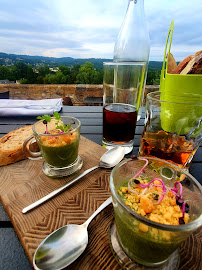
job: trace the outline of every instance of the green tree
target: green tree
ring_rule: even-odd
[[[14,79],[15,80],[20,80],[21,79],[20,74],[20,70],[15,66],[17,65],[14,65],[10,67],[10,71],[12,72]]]
[[[7,80],[5,79],[10,80],[15,80],[15,78],[12,72],[8,67],[4,66],[0,66],[0,80]]]
[[[26,77],[27,81],[27,83],[32,84],[34,84],[36,80],[37,75],[36,74],[33,70],[32,66],[30,65],[28,65],[27,73]]]
[[[155,86],[156,85],[160,85],[160,82],[161,70],[156,70],[156,79],[154,81]]]
[[[27,69],[27,73],[25,77],[20,79],[20,83],[23,84],[34,84],[36,81],[37,74],[33,71],[33,69],[31,65],[28,65]]]
[[[60,71],[62,70],[58,70],[55,74],[47,74],[45,77],[44,82],[47,84],[65,84],[69,83],[70,79],[70,76],[69,75],[65,75]]]
[[[54,74],[47,74],[44,79],[44,83],[47,84],[57,84],[56,79],[56,75]]]
[[[62,82],[60,83],[72,83],[71,73],[71,69],[67,66],[63,65],[61,65],[60,64],[59,69],[56,73],[57,74],[59,74],[60,71],[63,75],[61,78]]]
[[[74,71],[78,73],[80,68],[80,65],[76,63],[77,64],[74,64],[71,70],[72,71]]]
[[[28,83],[27,79],[23,78],[24,79],[20,79],[20,84],[28,84]]]
[[[71,71],[70,76],[71,80],[70,83],[74,84],[76,82],[76,78],[79,72],[80,66],[79,64],[74,64],[70,71]]]
[[[158,70],[148,70],[147,77],[147,79],[146,84],[148,85],[159,84],[160,82],[160,74]]]
[[[45,65],[37,68],[38,72],[38,76],[40,76],[44,77],[48,74],[51,73],[51,72],[48,65]]]
[[[79,72],[76,78],[76,83],[87,84],[98,84],[99,82],[99,72],[95,70],[93,64],[89,62],[86,62],[85,64],[80,67]]]
[[[38,84],[44,84],[45,82],[44,83],[45,79],[43,76],[37,76],[36,79],[35,83]]]
[[[15,65],[15,66],[17,69],[19,73],[19,78],[17,79],[22,79],[26,78],[27,75],[28,65],[23,62],[17,62]]]
[[[64,65],[60,65],[59,68],[59,69],[62,73],[64,75],[70,75],[71,71],[69,67]]]
[[[102,68],[98,70],[99,74],[99,82],[97,83],[102,84],[103,83],[103,79],[104,73],[103,68]]]

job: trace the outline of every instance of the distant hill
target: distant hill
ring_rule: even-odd
[[[102,68],[103,64],[103,62],[112,61],[112,59],[91,58],[84,59],[68,57],[55,58],[55,57],[34,56],[24,55],[8,54],[1,52],[0,53],[0,65],[11,65],[16,63],[20,61],[24,62],[24,63],[38,66],[39,65],[47,65],[51,67],[55,67],[61,65],[73,66],[75,64],[83,65],[87,61],[93,63],[95,68]],[[162,68],[162,66],[163,62],[155,61],[150,61],[149,64],[149,69],[156,70],[158,70]]]
[[[161,61],[150,61],[149,63],[149,67],[148,67],[151,71],[151,69],[154,70],[161,70],[162,68],[163,62]]]

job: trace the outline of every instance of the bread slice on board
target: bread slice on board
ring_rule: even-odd
[[[26,156],[24,155],[22,150],[23,144],[26,138],[33,134],[32,128],[32,124],[28,126],[22,127],[7,134],[0,139],[0,166],[1,166],[16,162],[26,158]]]

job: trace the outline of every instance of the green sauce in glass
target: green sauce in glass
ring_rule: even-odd
[[[119,240],[122,247],[131,259],[140,263],[149,265],[154,263],[158,264],[162,263],[167,260],[170,255],[175,251],[180,244],[182,240],[179,234],[180,233],[176,234],[175,232],[161,230],[147,225],[149,230],[146,232],[141,231],[139,226],[144,223],[141,222],[124,209],[121,205],[117,205],[117,207],[114,207],[115,215],[116,227]],[[124,195],[120,195],[118,191],[118,193],[122,201],[125,203]],[[121,185],[121,187],[128,186],[127,181]],[[129,207],[132,211],[134,210]]]
[[[76,139],[76,140],[69,144],[62,146],[57,147],[55,146],[47,146],[43,145],[39,140],[38,144],[40,148],[42,155],[48,164],[55,167],[65,167],[71,164],[75,161],[78,156],[79,139]]]

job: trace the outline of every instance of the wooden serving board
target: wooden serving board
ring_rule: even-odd
[[[43,161],[24,160],[10,165],[4,166],[0,168],[0,197],[3,205],[12,223],[22,245],[31,263],[32,263],[34,252],[43,239],[55,230],[67,224],[83,224],[93,212],[110,196],[109,179],[111,170],[103,169],[97,169],[81,179],[80,181],[69,188],[65,191],[49,201],[30,212],[26,214],[22,214],[22,209],[59,187],[74,176],[63,179],[51,179],[44,175],[41,168]],[[109,244],[109,229],[113,219],[113,210],[111,204],[99,214],[90,224],[88,228],[89,234],[89,243],[83,254],[72,264],[65,269],[85,270],[108,269],[116,270],[121,269],[114,257]],[[200,269],[200,241],[197,242],[197,236],[202,232],[197,232],[191,236],[181,248],[182,262],[180,269]],[[83,166],[81,172],[98,164],[100,157],[106,150],[102,147],[81,136],[79,154],[83,160]],[[186,251],[192,245],[192,255]]]

